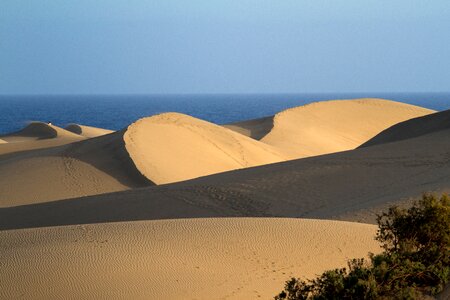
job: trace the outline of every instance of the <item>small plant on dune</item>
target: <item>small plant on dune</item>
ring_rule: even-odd
[[[450,201],[448,195],[443,195],[440,199],[433,195],[424,195],[421,200],[408,209],[392,207],[385,213],[378,216],[377,221],[379,227],[376,239],[382,243],[383,253],[376,255],[370,254],[370,262],[363,259],[354,259],[348,262],[348,268],[344,268],[327,271],[315,279],[307,281],[293,278],[286,282],[284,290],[274,299],[298,300],[347,299],[416,299],[424,296],[439,293],[450,280]]]

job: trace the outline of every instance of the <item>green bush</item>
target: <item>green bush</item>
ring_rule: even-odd
[[[450,277],[450,201],[447,195],[443,195],[440,199],[432,195],[424,195],[422,199],[408,209],[401,209],[397,207],[391,207],[387,212],[378,216],[377,221],[379,227],[376,239],[381,242],[384,250],[382,254],[376,255],[370,254],[370,262],[363,259],[354,259],[348,262],[348,268],[337,269],[324,272],[321,276],[313,280],[304,281],[297,278],[293,278],[287,281],[284,290],[274,299],[300,300],[312,299],[316,300],[327,299],[414,299],[440,292],[449,281]]]

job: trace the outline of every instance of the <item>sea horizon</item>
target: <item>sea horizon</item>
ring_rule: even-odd
[[[4,116],[0,121],[0,135],[20,130],[28,123],[34,121],[50,122],[59,126],[75,123],[115,130],[120,130],[140,118],[164,112],[177,112],[186,114],[218,124],[224,124],[269,116],[285,109],[319,101],[362,98],[381,98],[415,105],[439,111],[450,109],[450,92],[383,92],[313,93],[182,93],[164,94],[66,94],[34,95],[28,94],[0,95],[0,109]]]

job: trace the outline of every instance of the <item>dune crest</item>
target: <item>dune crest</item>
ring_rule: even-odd
[[[366,98],[362,99],[320,101],[288,109],[278,113],[275,116],[225,125],[226,127],[241,133],[258,139],[262,142],[273,146],[284,152],[292,159],[313,156],[354,149],[389,127],[399,122],[433,113],[434,111],[425,108],[383,99]]]
[[[1,144],[0,154],[10,153],[5,160],[0,161],[0,174],[4,177],[0,181],[0,207],[5,207],[78,197],[125,190],[131,188],[154,184],[167,184],[223,172],[269,164],[325,152],[345,150],[349,147],[357,147],[360,143],[383,127],[397,119],[428,112],[429,110],[385,100],[364,99],[331,101],[312,104],[287,110],[276,115],[270,132],[259,141],[218,125],[179,113],[166,113],[141,119],[121,131],[92,138],[88,138],[61,128],[40,122],[32,123],[21,131],[6,137],[11,138],[25,138],[26,141]],[[250,136],[263,135],[272,123],[272,119],[265,119],[247,121]],[[85,135],[93,135],[106,132],[94,128],[74,125],[71,130],[86,130]],[[12,152],[63,145],[79,141],[66,147],[27,152],[23,154]],[[357,119],[349,125],[341,124],[348,118]],[[52,189],[47,188],[51,182]]]
[[[166,113],[141,119],[129,126],[124,135],[125,146],[136,166],[145,177],[157,184],[162,184],[185,180],[221,172],[282,161],[286,159],[284,155],[269,145],[264,144],[225,128],[187,115],[176,113]]]
[[[446,110],[444,111],[438,112],[428,115],[408,120],[394,125],[383,131],[371,139],[360,146],[361,147],[366,147],[408,139],[417,137],[442,130],[450,129],[450,110]]]
[[[32,140],[38,140],[56,138],[75,138],[75,139],[79,138],[77,135],[62,128],[44,122],[40,122],[34,121],[35,122],[30,122],[27,126],[20,130],[3,136],[1,138],[8,142],[18,142]]]
[[[79,135],[75,134],[57,126],[42,122],[32,122],[21,130],[8,134],[0,136],[0,138],[6,142],[0,148],[0,155],[37,149],[48,148],[67,144],[83,140],[85,138]]]
[[[80,198],[32,205],[0,209],[0,229],[12,229],[34,227],[136,220],[212,217],[265,217],[269,216],[336,219],[375,223],[375,216],[392,205],[407,205],[418,199],[423,192],[450,193],[449,161],[450,129],[430,133],[414,138],[332,154],[231,171],[173,184]]]
[[[312,277],[325,270],[345,266],[347,258],[366,257],[369,252],[380,252],[379,244],[373,239],[377,228],[372,225],[322,220],[258,218],[231,218],[227,219],[187,219],[66,226],[18,230],[0,231],[0,246],[2,274],[0,298],[9,299],[20,297],[38,299],[65,298],[84,299],[107,299],[124,297],[130,299],[246,299],[270,299],[283,288],[284,282],[293,276]]]
[[[114,131],[106,129],[95,127],[77,124],[70,124],[64,128],[66,130],[76,134],[89,138],[95,137],[107,134],[114,132]]]

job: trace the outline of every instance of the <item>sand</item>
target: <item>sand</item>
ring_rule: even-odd
[[[106,129],[95,127],[77,124],[70,124],[64,128],[69,131],[85,137],[88,138],[96,137],[114,132],[114,131]]]
[[[136,166],[143,175],[156,184],[163,184],[180,181],[231,170],[272,163],[285,160],[284,156],[274,148],[237,133],[233,131],[214,124],[179,113],[166,113],[141,119],[129,126],[124,135],[126,148]]]
[[[261,139],[271,131],[273,127],[273,116],[269,116],[271,117],[266,117],[250,120],[239,122],[223,125],[223,126],[239,133],[257,140]]]
[[[79,137],[68,131],[59,127],[42,122],[31,122],[21,130],[10,134],[4,135],[0,138],[8,142],[20,142],[32,140],[38,140],[56,138],[64,138],[68,139],[73,138],[78,139]]]
[[[4,231],[0,232],[1,273],[0,288],[0,299],[22,298],[31,299],[270,299],[282,289],[284,282],[292,276],[312,277],[325,270],[345,266],[348,258],[367,257],[368,252],[380,252],[379,244],[373,239],[376,230],[375,226],[355,223],[315,220],[234,218],[230,219],[202,219],[132,222]]]
[[[220,126],[181,114],[167,113],[139,120],[124,130],[112,133],[82,125],[69,127],[73,132],[43,123],[34,123],[20,132],[0,137],[4,142],[0,148],[0,298],[67,299],[244,299],[271,298],[282,289],[285,280],[292,276],[311,277],[327,269],[345,266],[347,259],[367,256],[368,252],[380,252],[379,244],[373,239],[377,228],[373,225],[304,218],[333,219],[374,222],[375,214],[393,204],[408,205],[423,192],[450,192],[450,131],[446,112],[431,114],[430,110],[385,100],[363,99],[318,103],[287,110],[271,117]],[[411,118],[415,119],[390,127],[396,123]]]
[[[18,228],[118,221],[204,217],[300,217],[328,219],[339,219],[374,223],[375,214],[400,201],[410,203],[424,192],[450,192],[450,130],[441,130],[436,132],[410,139],[343,152],[216,174],[188,181],[172,184],[138,189],[97,196],[0,209],[0,228]]]
[[[292,159],[319,155],[354,149],[370,139],[383,130],[395,124],[409,119],[426,115],[435,112],[421,107],[388,100],[367,98],[368,99],[336,100],[317,102],[285,110],[273,116],[272,122],[267,118],[226,125],[231,129],[252,136],[251,132],[256,132],[255,136],[262,142],[275,147],[289,155]]]
[[[291,151],[296,158],[312,156],[353,149],[372,138],[381,131],[395,124],[412,118],[429,114],[434,111],[415,106],[392,101],[377,99],[359,99],[357,100],[342,100],[318,102],[284,111],[274,116],[274,127],[261,141],[271,145]]]
[[[0,139],[0,144],[8,143],[5,141],[5,140]]]
[[[117,132],[92,139],[84,140],[80,142],[61,146],[15,153],[0,156],[0,207],[21,205],[106,193],[144,186],[152,183],[145,179],[137,170],[124,149],[123,132]]]
[[[18,132],[0,137],[8,142],[0,147],[0,176],[0,207],[15,206],[120,191],[145,185],[173,183],[233,170],[269,164],[331,150],[324,144],[342,145],[337,151],[347,147],[356,147],[377,128],[381,130],[392,121],[430,111],[408,105],[384,100],[355,100],[351,101],[328,101],[291,109],[278,114],[274,117],[240,123],[241,128],[246,127],[252,137],[264,137],[259,141],[223,127],[185,115],[176,113],[166,113],[139,120],[120,132],[112,133],[106,130],[82,125],[72,125],[67,128],[77,133],[44,123],[35,122]],[[362,116],[353,120],[349,126],[338,125],[349,114]],[[310,127],[321,129],[314,137],[306,135]],[[361,117],[367,117],[367,124],[361,124]],[[320,121],[323,116],[329,121],[324,125]],[[333,112],[340,117],[334,119],[330,117]],[[392,111],[381,116],[380,111]],[[350,143],[349,135],[356,137]],[[342,110],[350,111],[347,115]],[[61,145],[65,147],[53,148]],[[52,188],[47,188],[50,183]]]
[[[286,110],[274,116],[260,119],[225,125],[226,129],[211,123],[178,113],[166,113],[139,120],[128,127],[124,135],[127,150],[140,172],[151,181],[157,184],[171,183],[242,168],[257,166],[281,161],[353,149],[359,146],[383,130],[396,123],[415,117],[432,113],[434,111],[414,106],[382,99],[357,99],[319,102]],[[261,139],[259,142],[252,139]]]
[[[56,126],[41,122],[32,122],[21,130],[10,134],[0,136],[1,139],[8,143],[0,145],[0,155],[36,149],[48,148],[67,144],[83,140],[85,138]]]
[[[380,133],[373,138],[361,145],[360,147],[365,147],[412,138],[424,135],[430,133],[442,130],[450,129],[450,110],[446,110],[421,117],[415,118],[396,124]]]

